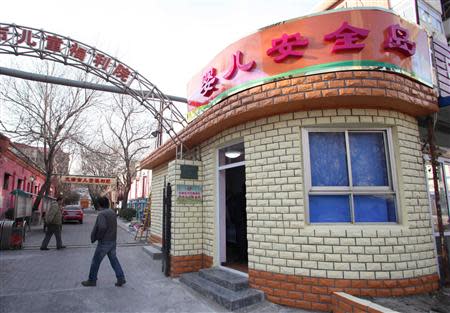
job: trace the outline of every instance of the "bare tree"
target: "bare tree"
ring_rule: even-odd
[[[105,117],[106,123],[106,128],[102,133],[103,143],[109,150],[109,155],[118,156],[121,162],[118,171],[118,177],[123,181],[123,189],[122,209],[127,208],[128,195],[132,182],[132,180],[136,173],[136,165],[145,153],[148,153],[149,149],[154,146],[151,134],[154,129],[153,123],[149,122],[148,117],[148,111],[142,106],[135,102],[132,98],[124,96],[117,96],[113,98],[113,113]]]
[[[64,146],[77,141],[77,137],[85,127],[85,120],[84,113],[96,103],[97,95],[94,91],[65,87],[43,83],[32,82],[27,80],[7,79],[0,88],[0,95],[2,104],[8,112],[9,119],[0,121],[0,127],[13,138],[25,143],[37,146],[41,149],[46,179],[40,190],[33,206],[33,210],[37,210],[43,196],[49,194],[52,178],[55,173],[58,157],[61,153]],[[41,74],[55,76],[59,74],[55,65],[51,63],[46,64],[36,70]]]
[[[81,172],[86,175],[101,176],[118,177],[121,170],[121,160],[119,156],[115,154],[111,154],[106,147],[101,144],[95,144],[91,143],[88,145],[84,145],[80,147],[81,161]],[[89,194],[96,208],[96,203],[95,199],[106,192],[110,186],[100,185],[89,185],[88,188]]]

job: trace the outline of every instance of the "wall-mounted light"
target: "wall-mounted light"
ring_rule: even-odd
[[[160,133],[160,131],[156,130],[151,132],[151,136],[156,138]]]
[[[240,156],[241,156],[242,152],[241,151],[237,151],[231,150],[230,151],[226,151],[225,153],[225,157],[232,159],[237,158]]]

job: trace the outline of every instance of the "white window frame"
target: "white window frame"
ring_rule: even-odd
[[[445,36],[444,32],[444,28],[442,20],[440,13],[423,1],[418,0],[417,4],[418,2],[419,19],[427,24],[426,26],[433,27],[434,31],[440,34]],[[432,21],[426,21],[424,16],[423,16],[421,11],[429,15],[430,19],[432,19]],[[440,29],[436,29],[436,25],[433,22],[433,21],[438,24]]]
[[[305,218],[308,224],[315,225],[335,225],[340,224],[347,225],[380,224],[397,225],[401,223],[401,216],[399,208],[399,199],[398,184],[396,176],[395,158],[393,146],[392,133],[390,128],[302,128],[303,161],[304,169],[306,217]],[[336,187],[320,186],[312,186],[309,135],[310,132],[341,132],[345,133],[346,150],[347,168],[349,176],[349,186]],[[383,133],[387,165],[389,186],[377,186],[373,187],[367,186],[362,186],[352,187],[351,162],[348,135],[349,132],[359,132],[368,133],[372,132]],[[349,195],[350,200],[351,222],[319,223],[311,223],[309,211],[309,195]],[[396,222],[354,222],[354,195],[376,195],[378,194],[390,194],[394,195],[395,206]]]

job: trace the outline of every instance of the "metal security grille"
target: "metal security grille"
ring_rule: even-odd
[[[172,188],[170,183],[166,183],[168,184],[163,188],[163,227],[162,250],[163,255],[162,266],[162,270],[166,276],[170,276],[170,261],[171,239],[171,217],[172,195]]]

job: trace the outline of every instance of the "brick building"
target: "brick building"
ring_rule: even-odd
[[[326,0],[317,4],[313,11],[318,12],[335,9],[377,6],[391,10],[410,22],[420,25],[427,32],[430,40],[431,52],[434,74],[434,87],[438,92],[440,109],[436,116],[434,130],[436,143],[439,151],[437,175],[441,201],[442,218],[450,251],[450,67],[450,48],[447,43],[450,35],[449,1],[421,0],[410,1],[400,0],[379,0],[375,1],[369,0]],[[432,214],[433,216],[435,236],[439,238],[433,176],[428,154],[425,150],[424,157],[426,165],[426,174]],[[419,126],[419,131],[422,141],[426,142],[428,135],[427,123],[424,118],[418,116]]]
[[[170,183],[174,191],[171,201],[170,274],[174,276],[213,266],[246,273],[252,287],[264,291],[268,300],[290,306],[327,311],[331,310],[331,294],[339,290],[358,296],[393,296],[417,294],[438,289],[438,275],[419,131],[418,118],[438,111],[437,93],[433,89],[428,39],[424,31],[389,11],[371,8],[366,9],[330,11],[269,26],[229,46],[204,68],[189,84],[190,123],[179,135],[189,150],[178,156],[181,147],[168,141],[141,162],[142,168],[152,169],[152,242],[160,242],[163,235],[163,187]],[[402,47],[389,44],[399,34]]]
[[[32,160],[4,135],[0,134],[0,184],[1,188],[0,197],[0,218],[4,218],[4,215],[7,210],[14,207],[14,197],[11,193],[13,190],[18,189],[36,195],[45,181],[45,172],[36,164]]]
[[[139,221],[143,217],[144,211],[147,206],[150,193],[151,189],[151,177],[152,173],[148,170],[143,170],[138,167],[136,171],[136,174],[132,181],[131,187],[128,196],[128,208],[132,208],[136,209],[136,217]]]

